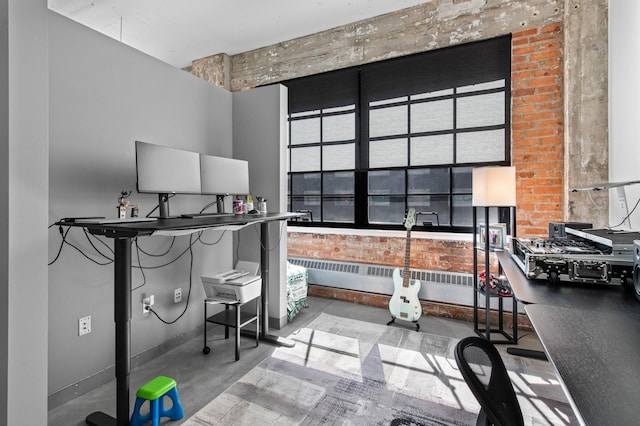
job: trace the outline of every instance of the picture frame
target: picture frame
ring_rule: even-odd
[[[489,225],[489,250],[504,250],[505,245],[506,231],[506,224],[500,223]],[[486,242],[486,234],[485,225],[479,225],[479,239],[480,241],[479,248],[484,249]]]

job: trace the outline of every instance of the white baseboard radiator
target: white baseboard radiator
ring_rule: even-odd
[[[392,277],[394,267],[364,264],[297,258],[288,258],[291,263],[307,268],[308,274],[308,283],[331,287],[389,295],[393,294],[394,288]],[[421,283],[421,288],[418,295],[420,299],[473,306],[473,274],[436,271],[418,270],[411,269],[410,273],[413,280],[418,279]]]

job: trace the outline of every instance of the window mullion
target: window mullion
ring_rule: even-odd
[[[369,64],[354,68],[291,80],[290,95],[291,115],[288,133],[298,132],[289,142],[289,169],[302,172],[299,178],[289,180],[290,202],[313,189],[314,193],[320,192],[319,201],[314,196],[301,202],[314,204],[321,223],[338,226],[373,227],[400,229],[399,213],[402,208],[415,207],[424,210],[439,211],[440,219],[449,216],[441,228],[468,227],[467,199],[470,195],[470,172],[473,167],[510,162],[510,63],[511,41],[508,36],[471,44]],[[338,117],[355,105],[354,115],[347,118]],[[318,157],[320,162],[317,176],[301,176],[314,171]],[[298,124],[292,122],[314,117],[319,121]],[[504,93],[504,114],[500,111],[502,105],[500,92]],[[346,146],[351,137],[351,130],[354,134],[354,145]],[[295,206],[302,205],[299,197]],[[340,161],[349,158],[349,163]]]
[[[324,147],[324,112],[325,111],[321,110],[320,119],[320,147],[319,145],[320,153],[320,219],[322,223],[324,220],[325,191],[324,188],[324,167],[323,163]]]
[[[355,182],[355,215],[354,219],[357,227],[364,227],[369,226],[368,215],[368,206],[369,202],[368,185],[369,153],[369,106],[366,100],[368,96],[362,85],[362,80],[361,71],[358,74],[358,90],[359,98],[357,103],[359,112],[357,119],[357,137],[359,153],[356,167]]]

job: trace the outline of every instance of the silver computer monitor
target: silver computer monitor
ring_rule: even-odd
[[[249,194],[249,167],[247,161],[222,157],[200,154],[200,160],[201,182],[201,193],[209,195],[245,195]]]
[[[199,153],[143,142],[135,141],[136,159],[137,191],[141,193],[151,193],[158,194],[160,207],[160,217],[168,217],[168,194],[201,194],[200,157]]]

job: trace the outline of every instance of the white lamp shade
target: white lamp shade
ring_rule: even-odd
[[[497,167],[488,167],[474,168],[472,171],[472,206],[516,206],[516,181],[515,166],[508,167],[501,166]]]

